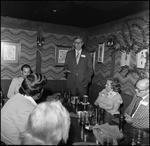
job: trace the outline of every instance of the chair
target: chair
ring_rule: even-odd
[[[2,141],[1,141],[1,145],[7,145]]]

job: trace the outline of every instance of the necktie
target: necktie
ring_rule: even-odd
[[[79,57],[79,51],[77,51],[76,57],[76,61],[78,65],[79,59],[80,55]]]
[[[142,99],[141,97],[136,97],[138,98],[136,102],[135,103],[134,107],[133,108],[130,116],[132,116],[136,110],[139,104]]]

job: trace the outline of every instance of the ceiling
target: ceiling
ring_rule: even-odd
[[[73,26],[78,27],[87,28],[102,24],[131,15],[142,11],[149,10],[149,1],[1,1],[1,16],[13,17],[14,18],[25,19],[33,21],[37,21],[49,23],[50,23]]]

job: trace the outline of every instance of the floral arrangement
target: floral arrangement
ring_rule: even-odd
[[[148,72],[149,72],[149,44],[148,40],[149,36],[149,14],[147,13],[146,17],[137,17],[131,18],[124,20],[122,24],[122,28],[121,32],[123,40],[125,45],[122,45],[118,40],[117,42],[119,47],[113,48],[115,53],[115,51],[122,51],[128,53],[126,54],[130,53],[131,50],[135,52],[135,54],[139,53],[142,50],[147,49],[148,51],[146,53],[146,61],[145,68],[143,69],[137,68],[135,64],[132,68],[128,66],[122,66],[120,72],[121,72],[125,69],[127,69],[127,74],[126,72],[125,77],[127,77],[127,75],[131,73],[135,73],[141,78],[145,77],[146,76],[145,71]],[[136,28],[141,32],[142,38],[142,42],[137,42],[133,36],[133,34],[131,30],[132,28]],[[145,31],[144,29],[140,24],[136,23],[136,21],[141,22],[145,22],[143,23],[147,25],[148,30]],[[129,22],[133,22],[135,23],[130,23],[129,25]],[[125,33],[125,31],[128,31],[128,33]]]

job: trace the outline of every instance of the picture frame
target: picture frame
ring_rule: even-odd
[[[66,46],[56,45],[55,48],[55,66],[64,66],[66,55],[68,51],[72,49],[72,46]]]
[[[136,54],[136,64],[137,68],[141,68],[144,69],[146,62],[146,52],[149,50],[146,49],[141,50],[139,53]]]
[[[93,67],[94,72],[95,70],[95,62],[96,56],[96,52],[92,52],[90,53],[91,55]]]
[[[16,42],[1,40],[1,64],[17,64],[19,63],[20,55],[21,48],[21,44],[20,42]]]
[[[128,54],[125,52],[121,52],[121,66],[130,66],[131,58],[131,52],[128,53]]]
[[[99,62],[103,63],[104,61],[104,51],[105,43],[99,43],[98,48],[98,55],[97,62]]]

